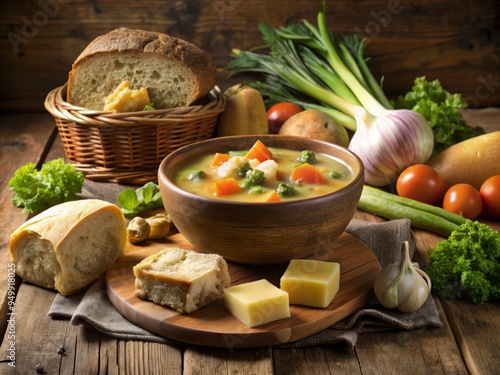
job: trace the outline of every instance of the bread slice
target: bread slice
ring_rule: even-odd
[[[11,263],[15,264],[16,273],[26,281],[46,288],[55,289],[63,295],[69,295],[85,289],[105,274],[109,266],[115,262],[122,254],[127,241],[126,223],[120,208],[110,203],[95,199],[90,199],[63,203],[53,207],[32,218],[22,225],[10,237],[10,255]]]
[[[231,282],[226,261],[219,255],[198,253],[194,251],[178,248],[167,248],[146,258],[134,267],[133,271],[136,278],[135,283],[137,294],[141,297],[162,305],[168,306],[180,313],[191,313],[201,307],[205,306],[222,297],[223,289],[229,287]]]
[[[217,70],[208,54],[196,46],[188,42],[162,33],[124,28],[119,28],[98,37],[91,42],[76,59],[69,74],[67,100],[71,104],[93,110],[103,110],[105,97],[112,93],[123,81],[129,81],[131,89],[147,88],[154,109],[162,109],[188,106],[209,93],[216,83]]]

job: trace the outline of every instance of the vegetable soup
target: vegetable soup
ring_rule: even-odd
[[[350,167],[342,160],[320,153],[315,153],[308,150],[300,151],[281,148],[268,148],[262,142],[257,141],[250,150],[200,154],[185,161],[174,174],[173,182],[179,187],[186,191],[201,196],[234,201],[267,202],[305,199],[324,195],[335,191],[345,186],[353,180],[353,173]]]

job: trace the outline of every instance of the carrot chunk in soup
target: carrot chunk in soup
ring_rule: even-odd
[[[257,140],[250,150],[248,152],[245,157],[250,160],[253,159],[257,159],[261,162],[265,161],[266,160],[272,159],[272,152],[259,140]]]
[[[323,178],[321,172],[316,168],[308,163],[304,163],[293,168],[291,173],[290,180],[293,181],[298,181],[306,183],[323,183]]]
[[[213,191],[215,196],[222,196],[234,194],[238,193],[241,189],[240,185],[238,183],[234,178],[230,177],[231,178],[226,178],[214,181],[212,184]]]

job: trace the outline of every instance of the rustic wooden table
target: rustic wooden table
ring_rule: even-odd
[[[499,374],[498,352],[500,347],[500,304],[473,305],[462,301],[444,301],[434,296],[444,328],[361,334],[355,348],[350,350],[340,346],[320,346],[301,349],[278,349],[269,347],[233,350],[188,346],[183,349],[165,344],[117,340],[83,326],[73,326],[66,320],[53,320],[46,315],[56,293],[25,283],[20,278],[12,278],[9,272],[8,246],[10,234],[27,219],[27,215],[11,204],[12,193],[6,185],[16,168],[30,161],[40,166],[44,161],[63,156],[64,152],[52,119],[48,114],[5,114],[0,116],[0,222],[2,226],[0,233],[0,304],[0,332],[3,336],[0,355],[0,374],[24,374],[40,372],[51,374],[83,374],[125,373],[136,374],[208,374],[216,373],[241,374]],[[466,111],[468,122],[481,125],[488,131],[500,130],[500,109],[483,109]],[[115,202],[117,195],[125,186],[87,181],[84,195]],[[427,251],[443,238],[423,231],[415,231],[417,242],[417,261],[425,264]],[[355,218],[373,221],[383,220],[358,210]],[[13,298],[15,302],[15,314],[8,314]],[[500,222],[489,222],[495,229],[500,229]]]

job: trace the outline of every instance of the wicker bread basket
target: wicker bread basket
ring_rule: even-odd
[[[46,97],[45,107],[54,118],[68,160],[89,179],[106,182],[115,182],[129,184],[141,184],[151,181],[157,181],[158,166],[165,156],[179,147],[212,137],[219,115],[225,108],[225,99],[217,86],[204,98],[193,106],[149,111],[119,113],[89,110],[72,105],[65,101],[66,85],[53,89]]]

